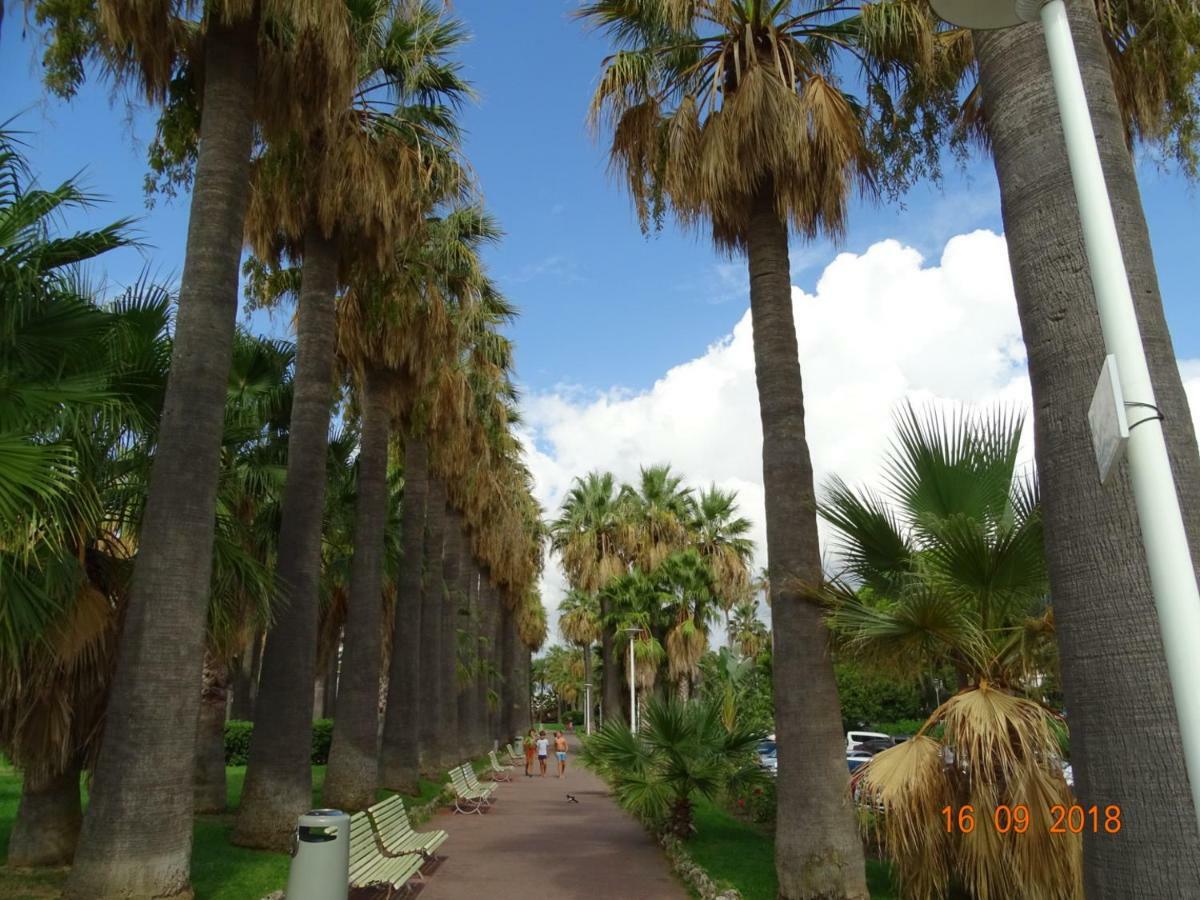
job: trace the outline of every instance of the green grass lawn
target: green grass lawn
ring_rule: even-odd
[[[229,814],[196,817],[191,878],[197,900],[256,900],[285,886],[289,867],[289,855],[250,850],[230,845],[229,838],[245,777],[245,767],[227,767],[227,779]],[[47,900],[58,896],[67,873],[67,869],[11,871],[0,865],[0,896],[8,900]],[[20,795],[20,780],[13,770],[0,764],[0,861],[5,858]],[[430,802],[441,790],[441,784],[448,779],[444,776],[441,783],[421,779],[419,795],[405,798],[408,805],[414,807]],[[313,806],[318,807],[325,774],[325,766],[314,766],[313,771]],[[390,795],[391,791],[379,791],[380,799]]]
[[[736,888],[746,900],[776,900],[777,884],[774,862],[774,839],[769,831],[736,818],[718,806],[701,798],[695,804],[695,823],[697,831],[686,844],[687,851],[709,874],[718,884]],[[872,900],[894,900],[895,894],[891,886],[887,864],[869,859],[866,867]]]

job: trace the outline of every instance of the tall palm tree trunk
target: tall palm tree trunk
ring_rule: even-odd
[[[311,750],[312,712],[310,687],[316,676],[322,531],[330,418],[332,408],[338,254],[334,242],[311,226],[305,240],[298,318],[298,340],[276,579],[284,609],[267,637],[244,789],[232,840],[240,846],[288,851],[296,816],[311,807]]]
[[[75,853],[81,825],[80,765],[76,762],[67,766],[65,770],[51,777],[37,779],[26,777],[23,782],[17,814],[9,840],[6,862],[9,867],[63,866],[70,864]]]
[[[230,713],[230,719],[249,721],[253,720],[253,710],[261,661],[263,638],[261,631],[256,631],[251,642],[239,657],[238,664],[232,672],[232,693],[233,697]]]
[[[1178,731],[1132,493],[1124,470],[1105,488],[1098,481],[1086,417],[1104,351],[1041,28],[1024,27],[975,35],[987,121],[1001,190],[1003,216],[1033,395],[1036,457],[1041,483],[1047,557],[1066,703],[1070,717],[1072,762],[1081,803],[1121,806],[1123,823],[1120,842],[1104,841],[1104,835],[1084,835],[1084,881],[1088,898],[1148,898],[1174,895],[1180,884],[1200,884],[1200,839],[1182,766],[1161,766],[1157,760],[1182,758]],[[1161,411],[1194,559],[1200,558],[1200,456],[1163,312],[1146,224],[1093,3],[1074,0],[1067,5],[1157,400]]]
[[[424,536],[429,491],[428,450],[424,438],[411,434],[406,437],[405,466],[405,482],[402,513],[402,535],[404,556],[398,581],[388,693],[380,760],[383,787],[400,792],[415,793],[419,786],[418,738],[421,601]]]
[[[389,500],[387,479],[390,421],[386,375],[372,369],[365,374],[362,399],[362,429],[358,462],[353,554],[348,608],[344,628],[342,673],[323,797],[325,806],[359,812],[374,802],[379,779],[379,686],[382,648],[381,633],[385,537]]]
[[[463,537],[460,513],[448,507],[446,535],[443,562],[443,576],[445,584],[445,602],[441,611],[440,658],[439,673],[441,682],[440,697],[444,717],[441,730],[440,746],[442,752],[440,768],[445,769],[461,761],[461,724],[459,715],[457,673],[457,634],[459,611],[463,602],[461,594],[462,575],[461,571]]]
[[[205,650],[200,707],[196,730],[196,763],[194,777],[194,807],[196,813],[219,813],[225,810],[227,803],[227,792],[224,745],[224,729],[228,696],[228,667],[220,657]]]
[[[607,622],[611,606],[602,593],[600,599],[602,625],[601,636],[601,666],[603,671],[602,708],[605,721],[612,721],[622,718],[623,698],[625,693],[622,689],[621,668],[615,656],[615,637],[612,626]]]
[[[206,614],[210,583],[220,442],[236,312],[239,269],[254,129],[257,22],[246,21],[227,26],[215,21],[207,31],[202,121],[170,371],[133,580],[106,715],[106,734],[93,775],[89,804],[64,896],[72,900],[182,896],[188,894],[192,833],[192,775]]]
[[[845,766],[839,702],[817,593],[823,584],[812,469],[805,431],[802,384],[791,296],[786,227],[776,211],[770,185],[763,186],[755,200],[747,239],[756,375],[763,432],[763,471],[766,500],[766,523],[776,641],[774,667],[776,730],[779,739],[778,808],[776,831],[776,863],[780,898],[795,900],[802,898],[867,898],[863,853],[848,800],[848,772]]]
[[[514,672],[516,664],[517,641],[514,627],[515,610],[504,607],[501,611],[499,630],[500,650],[499,656],[500,688],[500,711],[498,727],[498,735],[503,743],[510,742],[518,732],[519,726],[515,717],[515,687]]]
[[[477,685],[478,721],[479,725],[478,744],[480,752],[484,752],[491,747],[495,731],[493,709],[490,700],[492,681],[493,653],[496,647],[494,640],[494,619],[496,611],[497,593],[491,581],[491,574],[488,566],[481,566],[479,585],[479,640],[481,663]]]
[[[443,651],[441,644],[442,616],[445,588],[443,581],[443,551],[445,535],[447,497],[445,483],[436,477],[431,479],[427,511],[426,543],[424,553],[425,567],[420,624],[421,666],[419,677],[419,757],[421,773],[433,776],[443,770],[445,713],[442,696],[441,659]]]
[[[473,755],[474,727],[474,672],[468,670],[458,686],[457,698],[459,753],[460,759]],[[460,567],[460,606],[458,611],[457,624],[456,646],[460,635],[473,635],[472,623],[473,613],[473,560],[469,551],[469,541],[464,531],[464,541],[461,549],[462,559]],[[470,662],[474,660],[474,647],[468,649]]]

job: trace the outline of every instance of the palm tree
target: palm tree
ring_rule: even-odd
[[[833,588],[832,628],[844,651],[887,671],[910,677],[953,665],[961,691],[937,710],[912,744],[880,755],[855,776],[867,796],[883,805],[881,820],[886,843],[912,896],[941,896],[949,885],[962,885],[974,895],[1076,897],[1080,860],[1079,836],[1054,837],[1041,817],[1053,805],[1074,802],[1058,765],[1056,716],[1028,696],[1054,661],[1054,619],[1047,606],[1048,585],[1042,543],[1042,523],[1036,481],[1018,472],[1017,456],[1023,424],[1021,417],[1000,409],[989,414],[917,412],[909,405],[897,415],[897,438],[883,466],[885,481],[880,491],[853,490],[838,478],[830,479],[820,513],[836,529],[835,546],[847,569]],[[927,810],[951,804],[1035,809],[1034,839],[982,851],[976,839],[928,825]],[[927,734],[937,724],[946,731],[940,742]],[[945,763],[948,753],[970,767]]]
[[[601,638],[602,631],[599,598],[594,594],[574,590],[569,592],[559,606],[559,628],[564,638],[583,649],[583,681],[585,685],[592,685],[592,645]],[[592,713],[589,709],[586,721],[590,722]]]
[[[298,303],[298,339],[293,418],[289,438],[289,473],[281,526],[278,580],[289,609],[266,639],[260,688],[265,710],[252,737],[247,776],[234,839],[239,845],[281,849],[289,845],[294,816],[310,803],[311,763],[305,750],[311,721],[306,700],[293,689],[296,680],[309,681],[314,665],[326,443],[332,406],[336,339],[335,299],[342,269],[388,265],[402,229],[419,225],[429,164],[445,159],[442,149],[455,144],[457,128],[442,103],[452,108],[466,91],[454,67],[440,59],[463,39],[461,26],[441,18],[441,9],[430,2],[397,6],[388,0],[362,5],[352,5],[352,30],[357,42],[359,84],[351,103],[338,110],[327,127],[276,142],[259,161],[249,229],[261,255],[276,256],[289,244],[302,248],[303,264]],[[356,758],[336,767],[333,789],[338,796],[359,806],[371,801],[375,781],[370,722],[376,713],[369,695],[357,693],[352,722],[340,717],[358,736]],[[419,605],[420,570],[414,576]],[[377,655],[363,652],[363,666]]]
[[[723,491],[713,485],[697,494],[693,520],[690,526],[689,544],[697,550],[712,571],[716,600],[726,614],[749,589],[749,566],[754,554],[754,543],[747,537],[751,528],[751,522],[738,514],[737,495],[735,491]]]
[[[196,719],[214,526],[225,381],[231,359],[243,225],[249,194],[248,176],[256,119],[272,130],[302,114],[314,120],[326,97],[348,95],[350,76],[343,5],[320,2],[269,2],[262,17],[259,3],[222,4],[219,12],[196,21],[197,4],[180,0],[105,0],[85,7],[39,3],[55,46],[47,83],[68,96],[78,86],[87,57],[96,58],[121,81],[138,84],[153,103],[162,101],[181,67],[189,65],[183,54],[200,47],[204,74],[198,130],[180,142],[195,150],[191,209],[169,381],[140,545],[138,570],[123,630],[106,739],[97,766],[80,848],[65,894],[70,897],[173,895],[187,890],[191,839],[192,725]],[[302,69],[287,73],[288,48],[304,46]],[[155,798],[154,808],[127,803],[127,797]]]
[[[641,468],[638,486],[624,486],[621,493],[624,510],[622,518],[622,542],[627,558],[645,572],[651,572],[671,554],[686,547],[691,536],[689,529],[696,517],[694,492],[689,488],[683,486],[681,477],[672,473],[669,464]]]
[[[866,897],[862,852],[845,799],[846,777],[837,697],[821,616],[813,601],[823,583],[811,467],[804,427],[803,395],[791,298],[788,257],[789,228],[807,237],[843,230],[851,188],[871,182],[878,160],[866,143],[871,105],[885,99],[907,65],[918,65],[936,56],[928,13],[914,5],[888,3],[862,13],[840,4],[711,0],[705,2],[596,0],[585,5],[580,15],[610,33],[620,49],[606,61],[592,105],[593,121],[612,125],[612,164],[624,176],[643,224],[660,221],[669,205],[683,223],[709,222],[717,246],[747,253],[756,368],[762,424],[768,554],[773,575],[777,729],[781,740],[776,852],[780,897]],[[843,50],[850,56],[869,46],[910,47],[904,62],[870,84],[861,100],[842,91],[833,72]]]
[[[578,589],[596,593],[626,570],[620,543],[623,512],[614,476],[610,473],[592,472],[581,478],[576,478],[563,501],[559,515],[550,526],[552,545],[559,554],[571,584]],[[604,681],[602,693],[603,715],[606,720],[620,717],[621,699],[619,662],[614,658],[614,633],[610,627],[603,627],[601,637],[601,660]],[[600,598],[602,622],[608,622],[610,614],[604,594]]]
[[[1179,754],[1178,730],[1131,490],[1124,475],[1103,488],[1096,479],[1087,424],[1076,411],[1087,406],[1104,352],[1042,36],[1037,25],[1003,31],[974,34],[984,126],[1000,183],[1003,215],[1034,400],[1037,460],[1043,486],[1049,568],[1058,622],[1063,687],[1071,713],[1073,762],[1081,801],[1103,803],[1117,797],[1129,814],[1120,849],[1096,836],[1086,835],[1084,886],[1090,895],[1107,891],[1129,897],[1159,897],[1199,878],[1200,840],[1181,768],[1164,773],[1152,760],[1162,752]],[[1143,338],[1195,559],[1200,554],[1200,457],[1165,318],[1130,148],[1134,139],[1160,145],[1190,168],[1194,166],[1194,64],[1179,56],[1195,46],[1195,8],[1187,4],[1113,5],[1071,0],[1067,6]],[[1143,722],[1137,729],[1113,728],[1113,722]]]
[[[649,700],[642,725],[636,735],[621,721],[610,720],[583,746],[582,760],[603,773],[613,786],[619,803],[662,830],[686,841],[693,833],[693,802],[697,796],[713,800],[725,793],[764,783],[767,776],[752,760],[752,751],[764,734],[738,725],[728,730],[723,723],[719,704],[701,701],[685,702],[671,697]]]
[[[770,647],[770,636],[765,624],[758,618],[758,602],[756,598],[750,597],[733,607],[729,622],[729,637],[731,645],[736,648],[743,658],[753,659]]]

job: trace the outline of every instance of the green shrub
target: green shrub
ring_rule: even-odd
[[[230,720],[225,723],[224,735],[225,761],[226,765],[243,766],[247,764],[251,736],[253,728],[253,723],[248,721]]]
[[[312,736],[312,765],[327,765],[331,745],[333,721],[329,719],[322,719],[313,723]]]
[[[225,723],[224,735],[225,757],[226,765],[243,766],[247,764],[248,760],[250,743],[254,725],[248,721],[230,720]],[[324,719],[313,722],[312,735],[311,759],[312,765],[325,765],[328,761],[332,735],[332,720]]]
[[[576,726],[582,725],[584,721],[584,714],[582,710],[569,710],[564,713],[563,718],[563,725],[572,724]]]

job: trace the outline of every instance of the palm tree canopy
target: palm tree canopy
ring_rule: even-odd
[[[661,221],[668,203],[685,224],[710,218],[718,245],[742,245],[753,200],[764,188],[771,191],[779,216],[801,234],[841,233],[853,188],[872,189],[883,159],[867,140],[872,128],[887,131],[888,168],[898,171],[917,164],[924,150],[915,108],[892,95],[915,85],[925,93],[947,90],[940,71],[962,55],[963,40],[944,39],[925,4],[903,0],[882,0],[876,3],[795,2],[788,0],[593,0],[578,12],[588,23],[605,31],[620,49],[607,60],[591,106],[592,123],[612,127],[612,167],[624,177],[643,225]],[[864,67],[864,89],[857,95],[843,88],[838,67],[857,63]]]
[[[1031,622],[1046,620],[1048,581],[1042,547],[1042,530],[1036,478],[1018,471],[1017,459],[1023,422],[1020,415],[1001,409],[985,414],[927,412],[923,416],[907,405],[896,417],[897,435],[884,466],[883,491],[853,490],[837,477],[829,480],[819,514],[836,529],[835,548],[845,565],[845,574],[834,582],[831,626],[855,652],[902,667],[951,662],[974,677],[1018,678]]]

